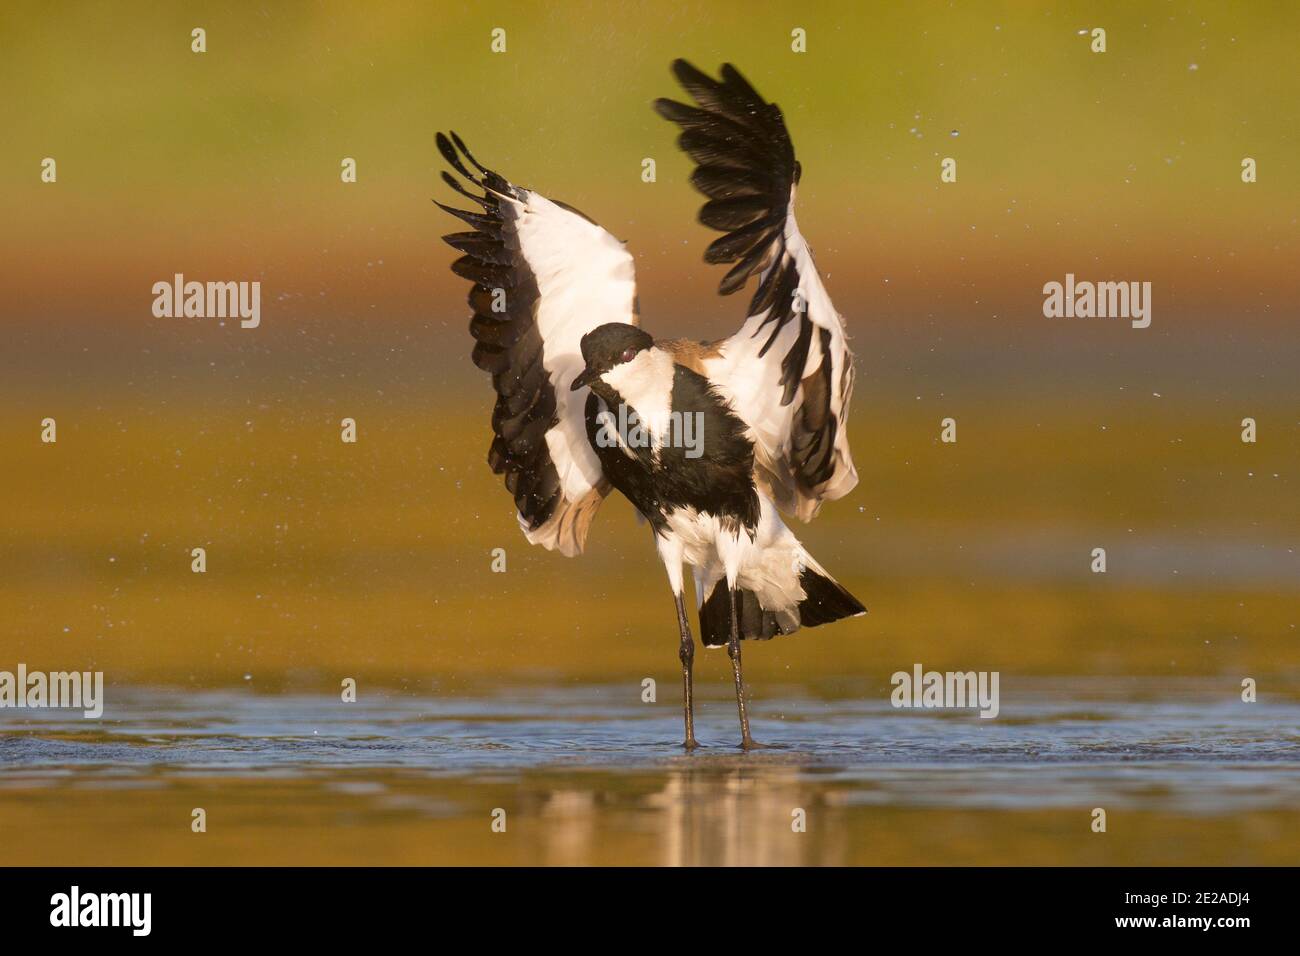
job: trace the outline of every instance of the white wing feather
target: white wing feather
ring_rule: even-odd
[[[756,476],[782,510],[809,521],[823,501],[845,496],[857,483],[846,427],[853,382],[852,358],[842,318],[832,304],[794,217],[794,198],[801,171],[779,107],[765,101],[733,67],[725,64],[717,81],[680,59],[673,64],[674,74],[696,101],[696,107],[664,99],[655,102],[658,113],[683,127],[679,145],[699,164],[692,176],[692,183],[709,198],[700,213],[701,223],[727,233],[709,246],[706,261],[735,263],[719,285],[721,294],[735,293],[756,275],[757,287],[742,328],[703,360],[707,374],[747,425],[756,450]]]
[[[587,392],[571,393],[570,384],[585,366],[579,349],[582,336],[601,324],[612,322],[639,324],[634,309],[636,290],[633,259],[622,242],[597,225],[531,191],[525,191],[526,200],[514,202],[520,211],[516,222],[522,254],[534,274],[540,294],[536,319],[544,344],[544,363],[556,393],[558,422],[545,436],[567,500],[578,501],[603,481],[603,471],[587,437],[584,408]]]
[[[444,237],[449,244],[465,253],[451,268],[474,283],[469,299],[475,313],[470,328],[476,339],[474,362],[491,373],[498,397],[493,422],[495,437],[488,458],[515,498],[519,523],[529,541],[571,555],[581,552],[592,517],[610,488],[588,439],[585,422],[586,391],[570,392],[570,384],[583,368],[579,342],[586,332],[612,321],[636,325],[634,261],[621,242],[577,211],[513,184],[479,164],[453,132],[450,140],[439,133],[438,147],[451,166],[484,194],[475,196],[447,172],[442,176],[451,187],[482,207],[483,213],[441,207],[474,227],[474,231]],[[465,159],[482,175],[470,172]]]

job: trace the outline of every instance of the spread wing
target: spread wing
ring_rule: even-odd
[[[794,198],[801,171],[779,107],[766,102],[731,64],[722,65],[719,82],[682,60],[676,60],[672,72],[698,105],[692,106],[661,98],[654,103],[658,113],[683,128],[677,144],[698,164],[691,181],[708,199],[700,211],[700,222],[725,234],[710,244],[704,256],[709,263],[734,263],[719,285],[721,295],[735,293],[754,275],[759,280],[740,331],[717,345],[717,354],[706,360],[707,373],[749,427],[755,444],[757,476],[783,511],[810,521],[824,500],[841,498],[858,483],[849,448],[846,425],[854,374],[843,321],[833,306],[794,218]]]
[[[593,516],[610,487],[587,437],[583,410],[589,391],[570,392],[570,383],[583,368],[579,339],[594,327],[614,321],[636,325],[634,261],[621,242],[576,210],[515,185],[477,163],[454,132],[450,141],[440,133],[436,143],[453,169],[484,194],[474,194],[444,170],[443,178],[452,188],[481,207],[481,212],[438,206],[469,224],[472,230],[444,236],[444,240],[464,254],[452,264],[452,271],[474,283],[469,295],[474,364],[491,374],[497,398],[491,422],[495,436],[487,458],[494,472],[502,475],[516,503],[520,525],[529,541],[571,556],[581,552]]]

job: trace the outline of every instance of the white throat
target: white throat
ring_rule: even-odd
[[[600,376],[603,381],[618,392],[623,401],[635,411],[643,428],[649,432],[656,452],[668,440],[671,422],[671,400],[675,370],[673,359],[669,353],[656,347],[650,347],[640,352],[630,361],[617,366]]]

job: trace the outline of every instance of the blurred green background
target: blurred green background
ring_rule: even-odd
[[[438,236],[459,228],[428,201],[447,197],[433,135],[455,128],[483,161],[519,182],[576,205],[631,244],[646,327],[656,334],[719,338],[738,326],[746,296],[718,300],[686,162],[650,100],[676,93],[667,64],[680,55],[711,71],[730,60],[784,110],[804,169],[799,216],[859,356],[851,435],[862,484],[799,532],[815,555],[871,608],[869,616],[764,645],[745,657],[751,682],[888,674],[913,663],[1037,674],[1300,674],[1297,467],[1300,463],[1296,75],[1292,63],[1300,10],[1289,4],[761,4],[572,4],[133,4],[57,6],[17,3],[0,8],[0,256],[4,263],[0,368],[0,667],[104,669],[110,680],[335,688],[341,676],[399,685],[486,679],[619,680],[677,673],[673,605],[646,533],[620,498],[606,504],[578,561],[528,548],[486,459],[492,390],[470,361],[465,291]],[[179,272],[190,279],[262,281],[262,327],[151,316],[152,284]],[[1041,287],[1065,277],[1153,282],[1153,324],[1043,318]],[[1094,55],[1083,29],[1106,28],[1108,52]],[[359,444],[339,442],[341,417],[358,420]],[[940,159],[958,159],[958,183],[939,183]],[[1092,548],[1108,549],[1108,574],[1089,573]],[[208,573],[191,574],[189,550],[207,548]],[[939,443],[940,420],[957,419],[958,443]],[[1239,441],[1244,416],[1258,419],[1259,443]],[[1259,183],[1240,182],[1242,157],[1258,160]],[[39,442],[44,417],[58,420],[58,444]],[[340,183],[342,158],[357,159],[359,182]],[[42,158],[58,160],[58,183],[40,182]],[[508,572],[491,574],[492,548],[506,548]],[[190,52],[192,28],[207,29],[207,53]],[[489,51],[492,28],[506,29],[507,53]],[[793,28],[807,30],[807,54],[790,51]],[[645,157],[657,160],[657,183],[640,181]]]

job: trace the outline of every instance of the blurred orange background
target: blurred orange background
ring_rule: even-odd
[[[644,323],[654,334],[722,337],[739,324],[746,296],[718,299],[686,161],[650,100],[676,92],[667,63],[681,55],[710,70],[729,60],[784,109],[804,170],[799,216],[859,356],[852,434],[862,484],[800,533],[821,561],[869,605],[868,617],[771,644],[746,657],[751,680],[887,674],[912,663],[1033,673],[1297,675],[1299,426],[1297,76],[1290,64],[1300,11],[1290,5],[910,4],[869,11],[856,4],[563,5],[323,4],[69,7],[14,3],[0,11],[0,188],[4,347],[0,357],[0,666],[105,669],[110,680],[336,687],[339,674],[395,684],[429,679],[613,679],[675,670],[677,637],[663,571],[625,502],[606,504],[578,561],[529,549],[486,459],[492,394],[470,363],[465,291],[438,236],[459,228],[429,201],[447,197],[433,135],[454,127],[485,164],[589,213],[634,250]],[[180,271],[189,279],[261,281],[262,326],[152,317],[152,285]],[[1071,272],[1081,279],[1153,282],[1153,324],[1043,318],[1042,286]],[[358,420],[359,444],[339,442],[343,416]],[[190,548],[208,549],[208,573],[190,573]],[[1108,549],[1108,574],[1089,573],[1092,548]],[[943,417],[958,420],[958,443],[938,442]],[[1087,29],[1106,28],[1108,52],[1092,53]],[[39,442],[42,418],[58,420],[58,444]],[[941,158],[958,160],[958,182],[940,184]],[[1259,443],[1240,442],[1245,416],[1259,421]],[[207,53],[190,52],[190,30],[207,29]],[[340,182],[342,158],[357,159],[358,182]],[[40,182],[43,158],[57,159],[58,183]],[[492,549],[506,548],[508,572],[490,573]],[[1245,156],[1258,160],[1259,182],[1240,181]],[[490,52],[492,28],[507,30],[507,53]],[[808,53],[790,51],[793,28],[807,30]],[[657,182],[641,182],[642,159],[656,159]]]

